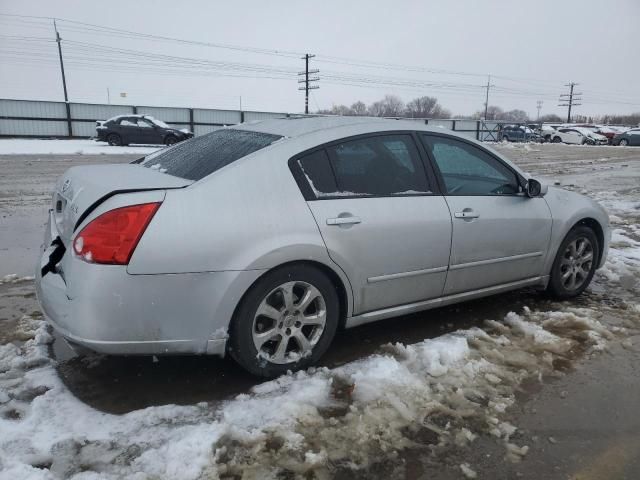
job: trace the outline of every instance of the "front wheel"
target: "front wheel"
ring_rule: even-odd
[[[171,135],[170,135],[166,137],[164,143],[166,144],[164,145],[170,146],[175,144],[179,141],[178,140],[175,136]]]
[[[592,229],[585,226],[579,226],[569,232],[560,246],[552,267],[548,288],[548,292],[554,296],[561,299],[571,298],[580,295],[587,287],[592,279],[598,264],[598,240]]]
[[[316,268],[304,265],[295,265],[278,269],[268,273],[256,282],[244,297],[232,321],[230,330],[229,353],[238,363],[252,374],[264,377],[274,377],[285,373],[289,370],[297,370],[312,365],[326,352],[336,332],[340,313],[338,296],[335,287],[329,278]]]
[[[619,145],[622,146],[628,146],[629,144],[628,140],[626,139],[622,139],[619,141]]]
[[[560,137],[557,136],[553,138],[553,143],[561,143],[562,141]]]

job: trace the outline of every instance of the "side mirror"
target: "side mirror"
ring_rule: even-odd
[[[547,193],[548,189],[547,185],[543,185],[542,183],[537,180],[533,179],[528,179],[526,186],[526,193],[528,197],[533,198],[542,197]]]

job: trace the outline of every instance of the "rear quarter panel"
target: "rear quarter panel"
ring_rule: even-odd
[[[132,257],[128,270],[132,274],[149,274],[268,269],[292,260],[313,260],[328,263],[328,255],[317,226],[287,166],[287,160],[292,155],[290,148],[279,148],[274,145],[227,166],[188,188],[167,192],[165,200],[145,233]]]

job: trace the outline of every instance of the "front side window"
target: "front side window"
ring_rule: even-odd
[[[171,128],[168,124],[163,121],[157,119],[152,117],[148,117],[148,120],[155,124],[156,125],[162,128],[168,129]]]
[[[501,162],[488,153],[473,145],[456,139],[446,137],[423,135],[423,140],[443,178],[447,195],[513,195],[519,193],[520,189],[516,174]]]
[[[333,172],[335,176],[337,187],[341,195],[350,195],[381,196],[428,193],[429,191],[425,174],[417,149],[411,135],[382,135],[347,141],[331,146],[327,148]]]

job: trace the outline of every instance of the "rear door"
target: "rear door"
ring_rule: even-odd
[[[405,132],[354,137],[330,144],[325,147],[292,159],[291,166],[317,223],[331,258],[349,276],[354,294],[354,314],[410,303],[440,296],[443,290],[449,258],[451,237],[451,218],[444,198],[433,191],[434,177],[432,172],[430,181],[419,153],[415,136]]]
[[[506,164],[489,152],[476,145],[454,137],[436,134],[424,134],[422,138],[441,182],[446,201],[452,214],[453,230],[450,264],[444,294],[449,295],[531,278],[542,275],[545,255],[550,241],[552,218],[544,198],[530,198],[520,192],[521,188],[517,174]]]

